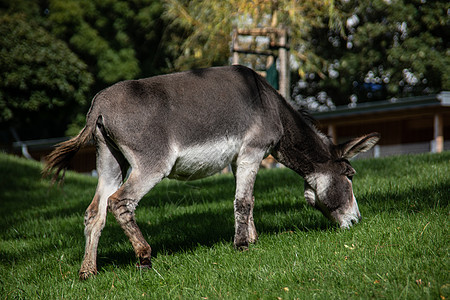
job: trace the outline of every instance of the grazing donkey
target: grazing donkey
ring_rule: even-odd
[[[172,74],[145,79],[120,82],[102,91],[95,96],[87,116],[86,125],[77,136],[59,145],[48,157],[44,175],[48,175],[55,169],[53,180],[57,179],[60,172],[66,169],[70,160],[81,147],[93,139],[97,148],[98,185],[94,197],[85,214],[85,226],[86,248],[79,275],[82,280],[97,273],[96,260],[98,241],[105,222],[107,210],[111,211],[130,240],[142,268],[151,268],[151,248],[136,224],[134,212],[141,198],[165,177],[183,180],[194,180],[214,174],[230,164],[236,179],[236,187],[234,204],[235,224],[234,247],[241,249],[256,241],[257,235],[253,220],[253,189],[256,176],[261,160],[270,153],[280,162],[305,178],[305,197],[307,202],[344,228],[348,228],[361,218],[352,189],[352,177],[355,172],[348,160],[357,154],[368,150],[378,142],[379,136],[376,132],[336,146],[313,126],[308,116],[295,110],[261,77],[252,70],[242,66],[227,66]],[[131,172],[127,178],[127,171],[131,165]]]

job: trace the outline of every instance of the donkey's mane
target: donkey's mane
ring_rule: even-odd
[[[298,109],[298,111],[300,115],[312,129],[327,145],[329,145],[333,144],[331,138],[318,129],[318,126],[319,122],[312,116],[310,112],[303,108]]]
[[[300,114],[308,123],[314,127],[316,127],[318,123],[310,113],[306,109],[302,108],[301,108],[297,110]]]

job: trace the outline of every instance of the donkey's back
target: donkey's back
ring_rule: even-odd
[[[246,128],[257,122],[263,123],[260,119],[269,117],[279,119],[278,113],[275,109],[274,99],[261,94],[265,86],[260,77],[250,69],[240,66],[231,66],[198,70],[153,77],[145,79],[119,82],[97,94],[87,118],[95,119],[100,115],[111,120],[111,126],[123,127],[129,130],[140,125],[139,132],[144,134],[144,129],[152,132],[162,125],[187,143],[197,142],[197,138],[224,136],[226,133],[243,134]],[[266,119],[264,123],[271,122]]]
[[[159,170],[166,176],[179,179],[195,179],[214,174],[238,158],[239,153],[250,147],[267,153],[281,135],[281,126],[276,104],[272,102],[277,98],[264,94],[274,90],[265,91],[266,85],[256,73],[249,69],[241,66],[231,66],[197,70],[138,80],[120,82],[104,90],[97,95],[88,114],[87,126],[99,126],[101,130],[93,135],[101,135],[97,140],[103,139],[121,152],[128,163],[135,167],[139,164],[145,164],[146,171],[157,165],[165,164]]]

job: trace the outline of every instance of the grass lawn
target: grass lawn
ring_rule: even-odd
[[[217,175],[204,180],[191,182],[163,181],[142,200],[136,212],[138,223],[153,249],[153,271],[140,271],[135,268],[136,261],[132,247],[113,217],[109,215],[99,245],[99,275],[82,283],[77,277],[84,251],[83,217],[95,191],[96,179],[69,172],[63,188],[51,187],[49,181],[40,178],[41,164],[0,153],[0,299],[223,299],[420,299],[450,299],[449,225],[450,173],[450,152],[438,155],[421,155],[357,161],[352,164],[358,172],[354,179],[354,190],[363,218],[362,222],[349,230],[341,230],[307,205],[303,196],[303,180],[289,169],[261,170],[257,178],[255,192],[255,224],[260,235],[259,242],[244,252],[235,251],[232,246],[234,181],[232,175]]]

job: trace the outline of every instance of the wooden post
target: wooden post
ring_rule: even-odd
[[[235,29],[233,33],[232,44],[232,55],[233,53],[232,60],[232,64],[235,65],[239,64],[239,53],[235,50],[238,49],[238,33],[236,29]]]
[[[279,49],[280,68],[279,89],[280,94],[287,100],[289,101],[290,97],[289,66],[289,53],[287,45],[287,30],[285,29],[280,30],[279,41],[280,48]]]
[[[443,119],[442,114],[436,113],[434,117],[434,137],[433,142],[434,146],[432,150],[432,152],[436,153],[440,153],[442,152],[444,148],[443,127]]]
[[[380,157],[381,148],[380,145],[375,145],[373,149],[374,149],[374,158],[376,158]]]
[[[239,53],[260,55],[269,56],[274,56],[275,54],[273,48],[278,50],[278,56],[280,61],[279,86],[279,92],[286,100],[290,101],[290,76],[289,59],[288,30],[285,28],[254,28],[252,29],[235,29],[233,33],[232,42],[232,64],[239,64]],[[239,44],[238,39],[241,35],[254,37],[261,36],[269,37],[271,48],[265,50],[249,49],[241,48]]]
[[[336,126],[333,124],[329,124],[328,127],[328,136],[330,136],[333,143],[336,144],[337,144],[337,143]]]
[[[233,52],[232,64],[234,65],[238,65],[239,63],[239,56],[238,52]]]

